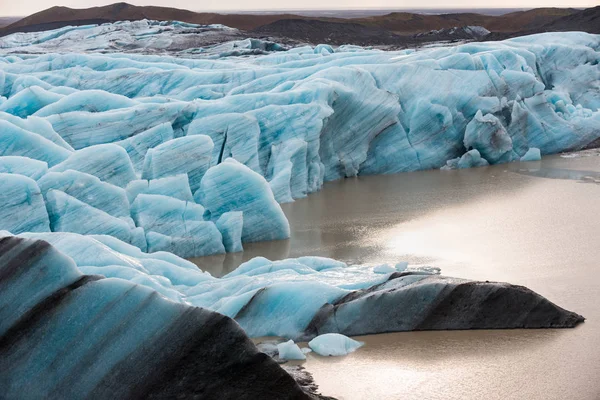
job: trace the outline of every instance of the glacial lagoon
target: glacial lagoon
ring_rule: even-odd
[[[304,366],[314,377],[322,393],[341,399],[455,399],[484,397],[488,399],[597,399],[600,395],[600,299],[598,270],[600,221],[600,153],[592,152],[580,157],[546,156],[539,162],[515,163],[453,171],[432,170],[390,175],[360,177],[327,183],[322,191],[282,206],[290,222],[292,236],[289,240],[247,244],[243,253],[197,259],[197,263],[214,274],[221,275],[235,268],[239,263],[256,256],[278,259],[303,256],[309,254],[335,258],[348,263],[375,264],[403,261],[440,267],[443,275],[466,277],[479,280],[504,281],[526,286],[562,306],[585,316],[587,321],[574,329],[412,332],[384,334],[359,337],[367,345],[343,358],[327,358],[309,354]]]

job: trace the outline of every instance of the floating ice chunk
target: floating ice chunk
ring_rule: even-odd
[[[343,262],[329,258],[316,256],[304,256],[296,259],[297,262],[310,268],[316,271],[322,271],[330,269],[344,268],[348,266]]]
[[[136,180],[129,183],[126,189],[130,203],[133,203],[139,194],[159,194],[175,198],[184,201],[193,202],[193,197],[189,185],[188,174],[181,174],[163,178],[148,180]]]
[[[458,164],[461,158],[460,157],[456,157],[458,158],[455,158],[447,160],[445,165],[440,168],[442,170],[447,170],[445,171],[458,169]]]
[[[388,264],[383,264],[373,268],[373,272],[377,273],[378,274],[386,274],[396,272],[396,268],[395,268]]]
[[[307,144],[304,140],[296,139],[291,139],[279,144],[271,146],[271,155],[267,169],[267,176],[271,177],[270,184],[276,200],[280,203],[291,202],[297,198],[306,197],[308,190],[308,171],[306,162],[307,156]]]
[[[237,161],[228,159],[222,163],[209,169],[203,177],[200,190],[195,194],[195,198],[210,212],[213,219],[217,219],[226,212],[233,211],[243,211],[243,219],[242,242],[251,242],[267,240],[287,239],[290,234],[289,224],[281,208],[275,199],[269,185],[263,177]]]
[[[77,199],[109,214],[115,217],[130,217],[130,205],[124,189],[106,182],[102,182],[98,177],[74,170],[68,170],[64,172],[50,172],[39,179],[38,184],[44,195],[51,189],[59,190]]]
[[[520,161],[524,162],[529,161],[540,161],[541,159],[541,154],[540,149],[536,148],[531,148],[521,157]]]
[[[70,169],[86,173],[97,177],[101,180],[123,188],[130,182],[137,179],[130,159],[126,151],[121,147],[114,144],[105,144],[103,145],[91,146],[75,152],[66,160],[50,169],[51,172],[63,172]]]
[[[46,162],[51,167],[65,160],[71,155],[70,151],[56,144],[40,135],[36,134],[21,128],[5,120],[0,120],[0,156],[22,156]]]
[[[200,183],[202,178],[210,166],[213,144],[211,138],[205,135],[194,135],[171,140],[154,148],[148,150],[144,162],[142,177],[144,179],[153,179],[185,173],[188,175],[189,183],[193,193],[200,187]]]
[[[320,44],[316,46],[315,47],[313,51],[316,54],[328,55],[334,53],[334,51],[331,45],[325,44]]]
[[[295,259],[274,262],[258,258],[243,264],[254,266],[218,279],[200,271],[195,265],[172,254],[161,252],[148,254],[111,236],[84,236],[72,233],[23,233],[22,237],[42,239],[52,244],[74,260],[80,268],[153,288],[171,299],[210,309],[235,318],[250,336],[282,336],[298,340],[309,340],[321,333],[341,333],[350,336],[384,332],[431,329],[440,329],[572,327],[583,320],[581,316],[564,310],[525,288],[500,283],[471,281],[440,276],[431,272],[414,270],[383,277],[364,267],[327,268],[321,271],[312,270]],[[516,302],[506,302],[507,298],[520,300]],[[8,232],[0,232],[0,237],[7,236]],[[351,285],[353,290],[343,289]]]
[[[0,230],[5,230],[15,234],[26,232],[46,232],[50,231],[49,220],[41,191],[35,181],[28,177],[22,175],[12,174],[0,173],[0,185],[1,189],[0,194]]]
[[[334,333],[329,333],[327,334],[319,335],[308,343],[310,348],[319,355],[326,356],[343,356],[353,352],[364,345],[364,342],[359,342],[340,334]]]
[[[465,153],[460,159],[457,164],[459,169],[475,167],[486,166],[490,164],[486,160],[482,158],[478,150],[474,149]]]
[[[306,356],[296,343],[292,340],[288,341],[283,343],[279,343],[277,346],[279,358],[283,360],[305,360]]]
[[[32,159],[27,157],[15,156],[0,156],[0,173],[7,173],[24,175],[34,180],[38,180],[42,176],[47,173],[48,169],[47,163],[42,161]]]
[[[156,147],[174,138],[172,126],[170,123],[163,123],[122,141],[114,142],[118,145],[124,148],[127,152],[131,160],[136,171],[141,173],[143,168],[145,157],[149,149]]]
[[[221,215],[215,223],[223,237],[223,243],[227,252],[233,253],[243,251],[241,239],[243,224],[243,213],[238,211],[233,211],[231,212],[227,212]]]
[[[402,262],[400,262],[395,265],[395,269],[399,272],[401,272],[405,271],[408,267],[409,263],[404,261]]]

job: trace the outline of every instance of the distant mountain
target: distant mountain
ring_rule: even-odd
[[[589,33],[600,34],[600,6],[595,7],[582,10],[576,10],[572,13],[552,20],[541,26],[526,26],[526,29],[522,29],[510,31],[498,31],[498,30],[486,37],[486,40],[501,40],[513,37],[545,32],[585,31]]]
[[[16,32],[29,32],[60,28],[69,25],[76,25],[97,24],[127,20],[131,21],[144,19],[163,20],[174,20],[198,24],[222,24],[239,29],[248,30],[271,23],[277,20],[292,18],[308,18],[289,14],[256,15],[201,13],[175,8],[151,6],[137,6],[126,3],[116,3],[111,5],[84,9],[74,9],[60,6],[56,6],[28,16],[0,30],[0,34],[4,35]]]
[[[15,17],[0,17],[0,28],[4,27],[13,23],[19,20],[21,18]]]
[[[583,10],[563,17],[555,20],[541,27],[546,31],[562,31],[579,30],[591,33],[600,34],[600,6],[596,6],[596,7]]]
[[[53,7],[29,16],[0,29],[0,37],[15,32],[27,32],[49,30],[71,25],[99,24],[116,21],[149,19],[158,20],[175,20],[198,24],[223,24],[234,28],[259,34],[285,37],[312,42],[324,41],[335,44],[353,42],[357,44],[401,44],[410,42],[407,38],[416,38],[432,40],[454,40],[470,36],[464,32],[465,27],[482,27],[492,32],[484,40],[492,40],[514,36],[526,33],[532,33],[554,30],[581,30],[597,34],[600,24],[598,20],[599,7],[584,10],[551,8],[541,8],[493,16],[473,13],[465,13],[430,15],[402,12],[395,12],[384,15],[350,19],[322,17],[310,17],[291,14],[234,14],[198,13],[187,10],[173,8],[148,6],[141,7],[122,2],[106,6],[83,9],[73,9],[66,7]],[[439,31],[438,38],[430,33]]]
[[[385,29],[400,34],[411,34],[464,26],[482,26],[491,31],[500,32],[508,32],[538,28],[558,18],[570,15],[578,11],[574,9],[545,8],[539,8],[530,10],[515,12],[498,16],[494,16],[471,13],[464,13],[431,15],[407,13],[391,13],[383,16],[355,19],[354,22]]]
[[[404,45],[407,39],[391,32],[377,27],[367,26],[351,22],[335,22],[318,20],[300,19],[283,19],[260,27],[251,32],[260,35],[283,36],[297,40],[312,43],[352,44],[361,45],[370,45],[374,44],[385,45]]]

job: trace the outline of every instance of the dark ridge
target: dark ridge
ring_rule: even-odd
[[[135,398],[144,399],[173,399],[179,393],[188,393],[195,398],[210,399],[309,399],[308,395],[303,392],[292,377],[279,367],[275,361],[264,353],[258,352],[253,344],[234,321],[222,315],[197,308],[192,308],[183,313],[177,321],[153,346],[158,352],[153,357],[164,358],[160,363],[156,363],[154,377],[147,380],[150,384],[135,391]],[[135,360],[130,365],[134,370],[136,365],[144,365]],[[131,370],[124,366],[120,370],[124,371]]]
[[[365,26],[357,23],[349,22],[344,22],[340,23],[315,20],[299,19],[283,19],[261,27],[251,32],[261,35],[282,36],[305,42],[312,43],[351,44],[366,46],[376,44],[385,45],[401,45],[406,43],[408,38],[403,37],[383,29],[377,27]]]
[[[455,286],[451,291],[440,298],[424,320],[416,326],[414,330],[431,330],[448,329],[448,326],[470,326],[470,329],[511,328],[559,328],[569,326],[574,326],[584,321],[583,317],[577,314],[568,312],[525,287],[514,285],[499,285],[489,288],[485,288],[486,283],[476,282],[467,282]],[[474,313],[464,312],[475,308]]]
[[[228,127],[227,127],[224,133],[224,137],[222,147],[221,147],[217,163],[219,164],[221,163],[223,158],[224,152],[226,146],[227,140]]]
[[[120,283],[97,276],[83,275],[73,283],[58,290],[32,307],[0,337],[0,380],[3,390],[0,398],[66,398],[81,397],[103,399],[247,399],[284,400],[317,399],[321,396],[305,392],[299,384],[272,359],[259,351],[236,322],[230,318],[208,310],[168,301],[157,293],[131,283]],[[28,277],[40,272],[47,272],[58,280],[57,271],[75,267],[71,260],[57,251],[47,242],[11,236],[0,240],[0,272],[14,259],[21,260],[20,268],[28,272]],[[65,322],[66,315],[73,324],[63,332],[66,344],[81,339],[95,344],[74,361],[68,347],[50,355],[52,360],[29,387],[15,386],[20,378],[15,371],[31,368],[41,361],[31,356],[30,349],[41,350],[50,345],[47,333],[63,327],[55,325],[60,321]],[[136,316],[144,309],[146,316],[153,315],[149,310],[154,307],[161,311],[154,315],[162,323],[153,328],[152,333],[134,340],[128,354],[116,363],[105,353],[108,347],[123,340],[125,335],[144,321]],[[73,373],[55,381],[56,366],[62,366],[66,361],[74,371],[97,371],[97,382],[81,381],[90,377],[85,374]],[[116,296],[94,314],[88,315],[86,305],[95,303],[103,289],[105,293],[117,291]],[[76,290],[93,281],[97,281],[94,291]],[[95,385],[85,395],[76,392],[77,388],[87,389],[89,384]],[[125,314],[120,312],[125,306],[129,311]],[[34,256],[27,258],[24,249]],[[97,330],[97,323],[103,326]]]
[[[250,308],[250,304],[254,301],[267,289],[265,288],[261,288],[255,293],[254,294],[250,299],[237,313],[234,318],[239,318],[243,316],[248,310]]]
[[[531,27],[528,29],[518,29],[508,32],[494,32],[490,35],[484,38],[484,40],[502,40],[515,37],[539,33],[550,32],[582,31],[587,33],[600,34],[600,6],[590,8],[575,12],[547,22],[541,26]]]
[[[391,332],[427,330],[503,329],[571,328],[586,320],[580,315],[562,308],[527,288],[505,283],[457,280],[437,275],[430,275],[415,283],[404,285],[401,279],[407,275],[395,277],[391,276],[385,289],[378,285],[379,291],[368,290],[356,291],[332,304],[327,304],[322,307],[307,327],[304,334],[300,339],[309,340],[319,334],[335,332],[349,336]],[[337,321],[341,314],[345,318],[344,326],[339,326]],[[393,284],[396,279],[400,279],[397,286]],[[441,289],[435,289],[441,285]]]
[[[28,332],[41,322],[45,315],[49,314],[52,310],[60,306],[70,293],[80,287],[90,282],[104,278],[102,276],[90,275],[85,275],[80,278],[71,284],[55,292],[40,302],[19,319],[5,334],[0,337],[0,353],[18,341],[23,339],[27,336]],[[51,245],[42,241],[37,241],[36,244],[45,243],[47,248]],[[26,264],[21,266],[26,269]]]
[[[600,6],[586,9],[573,14],[567,15],[561,18],[555,20],[544,25],[540,30],[549,31],[584,31],[590,33],[600,34]]]

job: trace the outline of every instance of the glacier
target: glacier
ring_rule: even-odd
[[[83,235],[67,232],[20,233],[16,238],[31,241],[45,241],[73,263],[80,273],[124,280],[147,288],[174,302],[212,310],[236,320],[249,337],[277,336],[295,340],[310,340],[322,334],[335,333],[351,336],[375,333],[413,330],[572,327],[584,318],[559,307],[526,288],[502,283],[472,281],[441,276],[438,269],[425,266],[407,266],[401,263],[383,275],[377,266],[353,265],[321,257],[305,257],[275,261],[257,257],[241,265],[237,269],[220,279],[198,269],[196,265],[171,253],[158,251],[149,254],[110,235]],[[7,231],[0,238],[14,238]]]
[[[210,398],[313,399],[270,357],[260,352],[235,322],[226,316],[181,302],[169,301],[147,286],[136,282],[82,273],[72,260],[47,242],[10,236],[0,239],[0,379],[3,399],[76,398],[135,398],[156,399],[197,397]]]
[[[498,42],[476,42],[450,47],[385,51],[354,46],[304,46],[292,48],[251,39],[217,43],[223,36],[239,34],[227,27],[144,21],[61,28],[53,31],[15,34],[0,38],[0,173],[0,185],[13,185],[6,175],[22,175],[37,181],[38,189],[30,185],[15,186],[14,207],[36,209],[36,222],[48,217],[50,230],[112,235],[145,251],[168,251],[186,257],[241,251],[244,243],[289,238],[289,225],[278,203],[291,202],[320,190],[325,182],[359,175],[384,174],[435,168],[451,169],[535,159],[543,155],[584,148],[600,139],[600,36],[578,32],[537,34]],[[25,232],[3,211],[0,227],[13,233]],[[41,191],[45,208],[29,204],[31,188]],[[202,47],[180,50],[196,35]],[[48,231],[32,221],[34,231]]]
[[[328,333],[316,337],[308,343],[311,350],[322,356],[343,356],[353,352],[364,345],[364,342],[357,341],[343,335],[335,333]]]

